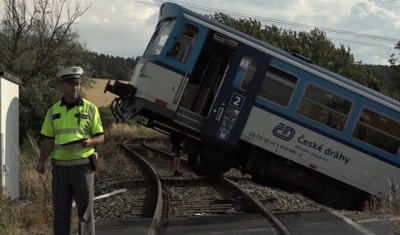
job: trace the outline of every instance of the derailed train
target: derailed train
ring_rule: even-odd
[[[160,7],[158,24],[143,55],[138,62],[129,83],[125,84],[117,81],[112,85],[108,84],[105,90],[118,95],[111,105],[113,112],[118,118],[127,119],[140,115],[147,118],[147,126],[163,132],[174,133],[185,139],[190,166],[198,172],[220,176],[231,168],[236,168],[272,185],[299,191],[317,200],[339,208],[359,209],[366,198],[371,195],[395,199],[400,178],[400,157],[399,153],[400,137],[400,103],[350,80],[313,64],[301,55],[288,53],[214,21],[174,3],[165,3]]]

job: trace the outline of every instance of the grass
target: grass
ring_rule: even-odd
[[[398,190],[398,185],[394,185],[393,180],[388,180],[388,186],[389,192],[387,195],[377,196],[372,196],[369,201],[365,203],[364,210],[367,211],[373,212],[378,214],[391,216],[392,215],[398,216],[400,212],[400,206],[398,203],[400,195],[397,194]]]
[[[0,189],[0,230],[5,234],[20,234],[21,232],[21,226],[19,218],[18,208],[16,203],[15,202],[8,199],[5,195],[1,186]]]

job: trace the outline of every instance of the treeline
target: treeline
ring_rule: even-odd
[[[101,54],[94,52],[90,52],[89,60],[92,70],[91,76],[94,78],[104,79],[123,80],[129,80],[131,73],[137,62],[138,57],[134,58],[123,58],[123,57]]]
[[[372,71],[373,71],[373,75],[380,81],[388,87],[390,88],[386,94],[398,100],[400,100],[400,94],[399,96],[400,90],[400,70],[399,66],[395,65],[394,64],[392,59],[389,60],[390,65],[371,65],[365,64],[364,67]]]
[[[370,69],[373,71],[374,71],[376,77],[386,82],[389,82],[393,77],[394,70],[393,72],[393,70],[390,66],[386,65],[367,65],[366,63],[365,67]]]

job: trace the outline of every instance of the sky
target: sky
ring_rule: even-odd
[[[200,1],[190,0],[170,0],[202,14],[212,15],[216,12],[221,12],[236,18],[256,19],[263,25],[275,25],[279,28],[301,31],[308,31],[316,27],[325,30],[328,38],[338,46],[342,44],[350,47],[356,61],[361,61],[367,64],[386,64],[392,53],[399,54],[400,50],[394,50],[394,44],[400,41],[400,0],[204,0]],[[134,57],[142,55],[157,23],[159,6],[165,1],[145,0],[81,0],[81,5],[91,4],[90,8],[81,16],[75,27],[79,33],[81,42],[85,44],[88,49],[94,52],[123,57]]]

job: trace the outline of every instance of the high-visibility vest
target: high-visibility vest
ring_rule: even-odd
[[[94,135],[103,133],[103,129],[97,107],[86,99],[79,98],[78,104],[68,110],[66,106],[62,100],[58,102],[49,108],[42,127],[41,134],[49,138],[54,138],[54,149],[52,153],[52,158],[58,160],[75,160],[85,158],[96,152],[93,146],[87,147],[83,147],[79,144],[80,143],[62,146],[61,144],[84,138],[89,138]]]

